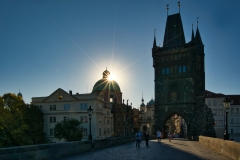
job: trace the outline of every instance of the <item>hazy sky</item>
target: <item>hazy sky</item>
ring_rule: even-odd
[[[107,67],[111,74],[115,75],[115,79],[119,84],[125,100],[129,98],[129,103],[133,103],[133,107],[138,108],[141,102],[142,93],[146,104],[154,95],[154,72],[151,51],[153,45],[154,29],[156,29],[157,44],[162,46],[167,15],[166,10],[166,4],[169,4],[169,14],[178,13],[177,0],[64,0],[21,0],[0,0],[0,95],[10,92],[17,94],[20,90],[26,103],[30,103],[32,97],[48,96],[60,87],[66,91],[71,90],[75,93],[90,93],[95,83],[102,78],[102,73]],[[191,26],[194,22],[194,32],[196,28],[196,20],[199,16],[199,29],[205,48],[205,73],[206,79],[205,88],[213,92],[227,94],[240,94],[240,74],[239,70],[240,64],[239,48],[240,36],[240,0],[235,0],[181,0],[181,15],[185,34],[186,42],[190,41],[191,35]]]

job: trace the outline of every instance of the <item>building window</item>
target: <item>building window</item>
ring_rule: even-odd
[[[239,114],[239,108],[236,108],[236,113]]]
[[[112,95],[110,95],[110,103],[114,102],[113,101],[114,96]]]
[[[87,116],[80,116],[80,121],[83,123],[87,123]]]
[[[165,68],[162,68],[162,75],[165,75]]]
[[[231,133],[234,133],[234,129],[232,127],[231,129]]]
[[[56,105],[50,105],[50,110],[56,110]]]
[[[217,110],[215,109],[213,109],[212,112],[215,117],[217,114]]]
[[[67,116],[62,119],[65,121],[71,119],[71,117]]]
[[[187,71],[187,67],[185,66],[178,66],[178,73],[186,73]]]
[[[187,69],[187,67],[185,66],[183,66],[183,73],[186,73]]]
[[[101,123],[101,116],[99,119],[99,123]]]
[[[64,110],[70,110],[71,108],[70,104],[64,104]]]
[[[110,115],[110,111],[107,111],[107,115]]]
[[[166,74],[169,74],[169,68],[166,68]]]
[[[208,106],[211,106],[211,100],[208,100],[207,103]]]
[[[107,124],[109,125],[110,124],[110,120],[107,120]]]
[[[234,113],[234,108],[231,108],[231,113]]]
[[[213,100],[213,106],[217,106],[217,100]]]
[[[234,118],[231,118],[231,124],[234,124]]]
[[[56,123],[56,117],[50,117],[50,118],[49,122],[52,123]]]
[[[87,109],[88,104],[86,103],[81,103],[80,106],[80,110],[87,110],[88,108]]]
[[[182,66],[178,66],[178,73],[182,73]]]
[[[50,129],[50,136],[54,136],[54,129]]]
[[[236,118],[236,123],[239,124],[239,118]]]
[[[110,128],[107,128],[107,133],[109,136],[110,132]]]

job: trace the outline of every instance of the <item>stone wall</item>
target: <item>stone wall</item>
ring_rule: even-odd
[[[200,143],[205,146],[206,146],[219,153],[225,155],[225,156],[235,160],[240,160],[240,143],[238,142],[231,141],[227,140],[225,140],[218,138],[214,138],[202,136],[199,136],[199,143]]]
[[[131,142],[135,141],[135,136],[130,136],[128,137],[118,137],[110,138],[99,140],[87,141],[67,142],[63,143],[47,144],[34,145],[26,146],[13,147],[5,148],[0,148],[0,160],[5,160],[9,159],[20,160],[34,159],[34,160],[38,159],[45,160],[56,159],[69,155],[77,154],[93,150],[94,149],[99,149],[113,146]]]

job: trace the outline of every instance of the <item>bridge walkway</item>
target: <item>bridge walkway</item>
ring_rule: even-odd
[[[149,141],[149,146],[146,146],[144,141],[141,142],[140,147],[136,147],[134,142],[129,143],[121,145],[98,150],[94,150],[90,152],[82,153],[77,155],[73,155],[61,158],[61,160],[166,160],[222,160],[229,160],[229,158],[214,151],[202,145],[196,141],[191,141],[183,139],[173,139],[170,143],[167,139],[163,139],[158,144],[157,140],[153,140]]]

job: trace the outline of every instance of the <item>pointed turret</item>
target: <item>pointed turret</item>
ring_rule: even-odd
[[[176,13],[178,14],[169,15],[167,18],[166,26],[165,29],[164,40],[163,47],[174,46],[183,44],[187,43],[185,41],[185,37],[183,29],[182,21],[181,18],[180,13]]]
[[[192,32],[191,41],[194,41],[194,34],[193,27],[193,23],[192,26]]]
[[[156,42],[156,28],[154,31],[154,37],[153,48],[157,47]]]
[[[142,94],[142,102],[141,107],[144,107],[145,106],[143,96]]]
[[[202,41],[198,27],[197,27],[196,31],[195,40],[198,45],[203,45]]]

